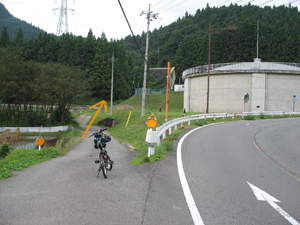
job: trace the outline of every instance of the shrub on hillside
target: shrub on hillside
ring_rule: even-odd
[[[5,142],[1,145],[0,150],[0,158],[4,158],[5,157],[9,154],[10,148],[8,143]]]

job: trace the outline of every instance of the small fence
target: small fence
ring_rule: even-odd
[[[40,133],[47,132],[57,132],[61,131],[74,130],[75,128],[71,126],[56,126],[54,127],[19,127],[21,128],[13,127],[0,127],[0,132],[4,132],[7,129],[13,130],[14,131],[18,129],[20,129],[21,134],[22,133],[29,132],[42,132]]]
[[[33,149],[37,147],[38,145],[34,142],[32,143],[30,143],[23,145],[15,147],[14,149],[20,148],[25,149]]]
[[[157,95],[165,94],[166,92],[166,87],[158,89],[150,88],[146,88],[146,94],[150,94]],[[143,92],[143,88],[135,88],[135,95],[140,94]]]
[[[227,117],[231,117],[233,118],[238,116],[244,118],[245,116],[252,115],[272,115],[270,116],[279,115],[281,116],[286,115],[300,115],[300,112],[281,112],[283,111],[277,112],[269,112],[265,111],[267,112],[246,112],[239,114],[222,113],[210,114],[201,114],[183,117],[177,118],[173,120],[167,122],[163,124],[154,131],[152,129],[148,129],[147,132],[145,141],[146,141],[145,145],[148,146],[148,157],[155,154],[155,144],[159,145],[162,137],[162,139],[166,139],[167,131],[170,136],[173,127],[177,129],[178,124],[182,125],[182,124],[187,122],[190,126],[190,122],[194,120],[206,119],[211,118],[215,119],[217,118],[221,118],[225,119]]]
[[[5,128],[4,133],[0,134],[0,144],[4,142],[16,141],[20,139],[20,128],[15,128],[17,129],[13,132],[12,133],[10,129],[6,129]]]

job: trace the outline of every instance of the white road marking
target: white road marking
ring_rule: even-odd
[[[274,202],[281,202],[275,198],[257,187],[252,184],[248,182],[247,182],[248,184],[251,188],[254,194],[258,200],[263,201],[267,201],[269,205],[270,205],[279,213],[287,220],[293,225],[300,225],[300,223],[298,222],[286,212]]]
[[[194,129],[189,132],[182,137],[179,142],[177,148],[177,164],[178,172],[185,198],[189,209],[193,220],[195,225],[204,225],[204,223],[198,210],[188,184],[184,171],[182,162],[181,147],[184,140],[188,135],[197,130],[207,126],[213,125],[215,124],[211,124],[203,126]]]

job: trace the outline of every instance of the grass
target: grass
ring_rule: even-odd
[[[171,149],[172,144],[178,137],[183,132],[194,127],[201,126],[212,123],[243,120],[241,117],[234,117],[234,120],[230,117],[224,119],[220,118],[194,121],[192,121],[189,127],[186,122],[183,127],[177,130],[172,130],[172,135],[163,140],[160,145],[155,147],[155,155],[148,157],[148,148],[145,144],[145,139],[148,127],[146,126],[146,122],[149,116],[153,113],[157,119],[157,126],[159,126],[165,122],[165,117],[166,111],[165,109],[166,95],[146,95],[145,117],[141,118],[142,99],[142,95],[134,95],[129,99],[121,103],[114,105],[112,115],[110,115],[110,108],[107,113],[99,113],[94,122],[93,125],[97,125],[100,120],[107,118],[116,118],[116,124],[109,129],[110,134],[121,142],[132,146],[136,152],[136,157],[130,162],[133,164],[138,164],[156,161],[166,156]],[[169,96],[169,102],[168,121],[179,117],[193,115],[197,113],[183,113],[183,92],[171,92]],[[288,115],[280,116],[261,115],[256,116],[246,116],[244,120],[268,119],[271,118],[282,118],[289,117]],[[88,114],[92,116],[96,113],[96,109],[84,111],[82,114]],[[134,109],[117,109],[123,105],[135,106]],[[130,111],[132,112],[130,119],[129,117]],[[128,126],[126,126],[128,120]]]
[[[116,118],[116,124],[109,129],[110,134],[119,141],[127,144],[133,147],[136,152],[136,157],[130,162],[133,164],[139,164],[157,161],[165,157],[172,149],[173,144],[180,134],[191,128],[208,124],[221,122],[243,120],[239,117],[234,117],[234,120],[230,117],[223,119],[221,118],[193,121],[188,127],[187,122],[176,130],[172,130],[172,135],[167,136],[165,140],[161,141],[160,145],[155,147],[155,155],[148,157],[148,148],[145,144],[145,139],[147,130],[146,121],[153,112],[157,120],[157,127],[165,122],[165,117],[166,113],[165,106],[166,99],[165,95],[146,95],[146,102],[145,116],[141,117],[142,95],[135,95],[123,102],[114,102],[113,110],[113,114],[110,116],[110,109],[104,113],[100,112],[92,125],[97,125],[98,122],[106,118]],[[9,155],[4,158],[0,159],[0,179],[4,179],[8,177],[12,176],[11,170],[21,170],[31,165],[57,157],[66,153],[72,145],[76,144],[80,140],[83,130],[77,125],[75,132],[71,131],[39,134],[45,136],[54,136],[60,139],[62,135],[66,138],[70,137],[70,143],[65,147],[61,149],[59,143],[54,147],[44,147],[40,153],[38,150],[26,150],[26,149],[11,151]],[[193,115],[197,113],[183,113],[183,92],[171,92],[169,96],[169,100],[168,121],[179,117]],[[248,120],[278,118],[286,118],[290,115],[278,116],[261,115],[255,116],[248,116],[243,119]],[[74,114],[75,118],[83,114],[91,115],[93,117],[97,110],[85,108],[81,113]],[[85,101],[93,105],[102,100],[94,98]],[[36,136],[36,133],[22,133],[22,136]],[[134,109],[124,108],[125,104],[134,107]],[[132,113],[129,119],[130,110]]]
[[[58,139],[64,136],[65,140],[68,139],[68,143],[64,144],[61,149],[61,139],[57,142],[55,147],[43,147],[40,152],[37,148],[35,149],[15,149],[17,150],[10,149],[10,153],[5,157],[0,159],[0,181],[7,178],[13,176],[12,171],[19,171],[32,165],[38,164],[38,163],[49,160],[56,157],[63,155],[74,145],[80,140],[78,137],[82,136],[83,130],[81,127],[77,125],[75,131],[71,131],[59,132],[43,134],[45,136],[53,136],[58,138]],[[34,133],[22,133],[22,136],[26,135],[35,136],[38,134]]]
[[[99,113],[94,122],[93,125],[97,125],[100,120],[107,118],[116,118],[116,124],[109,129],[110,134],[121,142],[132,146],[137,153],[135,158],[130,162],[133,164],[138,164],[160,160],[160,159],[165,157],[167,153],[171,151],[173,143],[181,133],[190,128],[220,121],[219,119],[211,119],[195,121],[191,122],[190,126],[187,126],[187,122],[184,126],[177,130],[173,130],[171,135],[162,141],[160,145],[155,147],[155,155],[148,157],[148,148],[145,144],[145,139],[148,127],[147,128],[146,121],[153,112],[157,120],[157,126],[161,125],[165,122],[166,112],[165,106],[166,104],[166,95],[147,95],[146,98],[145,116],[141,118],[142,99],[142,95],[134,95],[129,99],[113,107],[113,113],[111,116],[109,108],[107,113]],[[196,113],[183,113],[183,92],[172,92],[169,96],[169,101],[168,120],[170,120],[184,116],[194,115]],[[93,110],[86,109],[82,114],[94,115],[97,109],[91,109]],[[134,109],[130,109],[126,108],[120,109],[120,107],[125,105],[134,106]],[[232,117],[224,119],[228,121],[232,121]],[[234,120],[241,120],[237,116]],[[131,112],[131,117],[129,118],[130,110]],[[128,123],[126,128],[127,121]]]

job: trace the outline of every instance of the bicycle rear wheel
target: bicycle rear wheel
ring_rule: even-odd
[[[101,165],[104,178],[107,178],[107,172],[106,168],[104,164]]]

